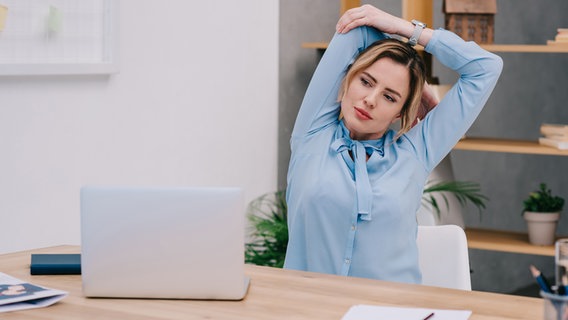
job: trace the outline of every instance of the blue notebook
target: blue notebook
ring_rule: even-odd
[[[81,274],[81,254],[31,254],[31,260],[30,271],[31,275],[54,275],[77,274]]]

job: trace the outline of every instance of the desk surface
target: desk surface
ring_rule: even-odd
[[[76,246],[61,246],[0,255],[0,271],[29,282],[49,287],[68,291],[70,295],[55,305],[44,308],[1,314],[1,319],[210,319],[340,319],[352,305],[360,304],[445,309],[472,310],[471,320],[522,319],[541,319],[543,315],[543,303],[542,299],[473,291],[463,291],[356,278],[344,277],[247,265],[246,272],[251,278],[251,285],[247,297],[242,301],[198,301],[176,300],[110,299],[83,298],[81,291],[81,279],[79,275],[48,276],[31,276],[29,272],[30,253],[72,253],[79,252],[80,248]]]

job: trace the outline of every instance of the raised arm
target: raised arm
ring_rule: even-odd
[[[410,140],[421,142],[416,144],[424,147],[424,149],[417,148],[418,153],[424,157],[427,169],[433,169],[450,151],[471,126],[483,108],[490,96],[497,82],[502,70],[503,63],[501,58],[483,49],[473,42],[466,42],[455,34],[445,30],[436,30],[425,49],[444,65],[460,74],[458,80],[434,109],[414,128],[407,135]]]
[[[292,135],[292,138],[300,138],[335,121],[338,121],[339,112],[338,91],[348,66],[359,53],[375,41],[386,37],[383,33],[372,28],[365,27],[361,27],[344,34],[335,34],[315,71],[311,80],[299,111]]]

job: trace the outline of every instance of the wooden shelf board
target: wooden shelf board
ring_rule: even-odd
[[[489,51],[496,52],[524,52],[547,53],[568,53],[568,45],[559,44],[551,45],[527,45],[505,44],[489,44],[480,46]]]
[[[551,155],[568,156],[568,150],[560,150],[553,147],[545,146],[540,144],[536,141],[517,140],[488,138],[480,138],[468,137],[459,141],[453,149],[460,150],[485,151],[494,152],[519,153],[524,154],[532,154]]]
[[[554,256],[555,252],[554,245],[544,246],[533,245],[528,242],[528,235],[523,233],[503,231],[487,230],[471,228],[465,228],[469,249],[475,249],[488,250],[505,252],[549,256]]]
[[[323,50],[327,49],[328,43],[326,42],[304,42],[306,43],[302,43],[302,48],[313,49],[319,49]]]
[[[527,45],[505,44],[489,44],[480,46],[489,51],[496,52],[518,52],[551,53],[568,53],[568,45]],[[301,44],[303,48],[324,50],[327,49],[328,43],[326,42],[306,42]],[[417,49],[422,51],[422,47],[418,46]]]

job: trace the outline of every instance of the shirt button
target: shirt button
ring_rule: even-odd
[[[346,259],[344,260],[345,264],[350,264],[351,260],[350,259]]]
[[[353,224],[351,227],[351,231],[355,231],[356,229],[356,225]]]

